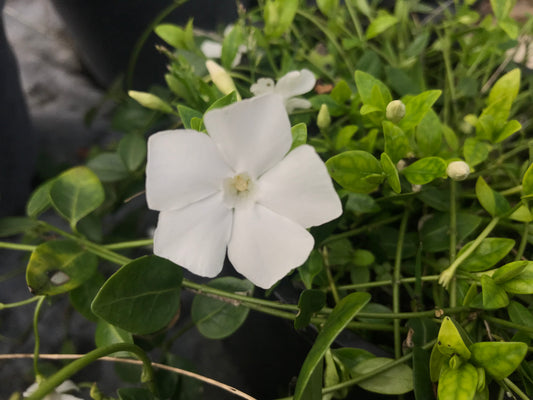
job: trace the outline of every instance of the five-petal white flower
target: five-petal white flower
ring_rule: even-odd
[[[261,78],[254,84],[250,88],[251,92],[256,96],[274,93],[282,97],[288,113],[290,113],[296,109],[305,109],[311,107],[311,103],[306,99],[294,97],[307,93],[315,87],[316,80],[312,72],[306,69],[298,71],[291,71],[279,79],[276,84],[271,78]]]
[[[258,287],[269,288],[292,269],[304,263],[313,247],[315,241],[306,228],[326,223],[342,214],[342,207],[324,163],[310,145],[302,145],[289,152],[292,142],[291,128],[287,113],[279,96],[267,95],[234,103],[230,106],[206,112],[204,120],[208,135],[192,130],[171,130],[157,133],[149,137],[146,176],[146,195],[149,208],[160,211],[158,222],[154,237],[154,254],[168,259],[198,275],[212,277],[221,271],[226,253],[234,268]]]
[[[43,400],[83,400],[83,399],[66,393],[66,392],[79,390],[77,386],[70,380],[66,380],[58,386],[50,393],[43,398]],[[28,397],[34,393],[38,389],[39,383],[35,382],[23,393],[23,397]]]

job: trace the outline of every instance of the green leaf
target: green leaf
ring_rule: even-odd
[[[290,27],[297,11],[299,0],[267,0],[264,6],[264,11],[263,15],[265,23],[264,30],[266,36],[272,38],[277,38],[284,34]]]
[[[331,17],[336,11],[339,5],[339,0],[317,0],[316,3],[320,11],[326,16]]]
[[[176,25],[167,23],[158,25],[154,30],[157,35],[167,43],[177,49],[185,49],[190,50],[194,49],[194,39],[192,31],[192,21],[189,22],[185,29],[183,29]]]
[[[480,203],[485,210],[492,216],[500,216],[508,212],[511,208],[508,202],[504,196],[498,192],[493,190],[480,175],[476,183],[476,195]]]
[[[370,299],[370,294],[361,292],[356,292],[348,295],[341,300],[336,306],[326,321],[315,342],[308,354],[301,368],[295,390],[294,399],[300,400],[313,372],[336,337],[365,305]]]
[[[523,126],[516,120],[511,120],[506,123],[503,127],[503,128],[497,135],[493,140],[494,143],[498,143],[506,139],[516,132],[520,130]]]
[[[196,117],[196,118],[203,119],[203,114],[199,111],[193,109],[189,107],[182,105],[178,105],[177,107],[178,113],[183,124],[185,129],[192,129],[191,124],[191,120]]]
[[[167,113],[173,113],[173,109],[172,106],[159,97],[151,93],[129,90],[128,95],[135,100],[140,104],[146,108]]]
[[[291,128],[292,139],[292,143],[290,151],[291,151],[295,148],[306,143],[307,141],[307,125],[304,123],[300,123],[295,125]]]
[[[509,316],[510,320],[515,323],[527,327],[533,327],[533,315],[530,310],[525,307],[521,304],[512,300],[507,309]],[[529,338],[533,338],[533,333],[528,333]]]
[[[430,356],[429,366],[429,370],[431,382],[436,382],[438,381],[442,371],[447,365],[450,358],[450,355],[444,355],[439,349],[439,347],[436,343],[432,348]]]
[[[371,22],[366,31],[365,35],[367,39],[371,39],[386,31],[388,29],[395,25],[399,22],[398,18],[385,12],[380,15]]]
[[[447,164],[441,157],[426,157],[415,162],[402,170],[401,172],[407,179],[410,183],[422,185],[430,182],[437,178],[445,176]]]
[[[399,394],[403,394],[413,390],[413,374],[411,368],[404,364],[399,364],[380,373],[370,378],[364,380],[358,383],[359,386],[368,391],[377,393],[390,395]],[[394,361],[388,358],[376,357],[361,362],[354,367],[352,371],[354,377],[368,373]]]
[[[332,90],[330,96],[335,102],[339,104],[343,104],[347,102],[351,99],[352,95],[352,91],[350,87],[346,81],[342,79],[340,79]]]
[[[53,207],[64,217],[70,221],[71,226],[75,226],[79,220],[98,208],[103,202],[105,197],[104,190],[98,178],[89,168],[83,167],[75,167],[64,172],[57,177],[53,182],[50,188],[50,197]]]
[[[352,371],[361,362],[375,357],[373,354],[365,350],[358,348],[347,348],[337,348],[331,350],[334,357],[341,363],[350,371],[350,375],[353,377]]]
[[[383,121],[382,125],[385,141],[385,152],[390,158],[393,163],[397,163],[401,159],[405,157],[411,150],[411,146],[407,137],[402,129],[393,123],[389,121]]]
[[[333,179],[346,189],[356,193],[370,193],[378,187],[379,183],[368,182],[365,178],[376,174],[382,174],[382,168],[380,162],[371,154],[367,152],[359,150],[354,150],[341,153],[329,159],[326,163],[329,172]]]
[[[338,150],[348,146],[353,136],[357,131],[358,130],[358,126],[354,125],[349,125],[342,127],[337,134],[335,141],[335,149]]]
[[[436,113],[431,109],[420,122],[416,128],[416,142],[421,156],[431,156],[438,153],[442,144],[442,129],[440,121]]]
[[[441,95],[442,91],[440,90],[428,90],[430,91],[425,91],[415,96],[407,96],[401,100],[405,103],[406,111],[405,115],[398,124],[404,131],[408,131],[418,125],[430,110],[433,105]]]
[[[398,170],[390,158],[386,153],[382,153],[380,159],[381,165],[386,176],[388,183],[396,194],[401,192],[401,184],[399,178]]]
[[[533,163],[531,163],[524,174],[523,178],[522,179],[522,196],[533,196]]]
[[[112,344],[119,343],[133,343],[133,339],[132,334],[124,330],[113,325],[109,324],[103,320],[99,320],[96,326],[95,337],[95,343],[97,347],[103,347],[108,346]],[[113,356],[118,357],[129,357],[131,353],[127,352],[118,352],[113,354]]]
[[[148,334],[164,328],[172,319],[178,311],[180,303],[180,293],[182,278],[182,271],[180,267],[165,259],[155,256],[143,256],[123,266],[109,278],[99,291],[92,304],[92,312],[110,323],[134,334]]]
[[[528,264],[528,261],[515,261],[504,265],[499,268],[493,273],[492,278],[495,282],[499,284],[510,280],[516,277],[522,273]]]
[[[520,294],[533,294],[533,261],[528,261],[526,266],[520,274],[513,278],[507,281],[502,284],[503,288],[509,293]]]
[[[309,325],[311,318],[313,314],[321,310],[325,306],[326,302],[326,294],[324,291],[316,289],[309,289],[303,291],[300,295],[298,305],[299,311],[294,322],[295,329],[301,329]]]
[[[471,363],[464,363],[457,368],[445,367],[440,376],[438,388],[438,400],[473,400],[477,389],[478,375],[477,369]]]
[[[249,308],[243,306],[236,302],[232,303],[209,296],[198,294],[193,301],[191,311],[191,317],[200,333],[206,337],[212,339],[221,339],[231,335],[244,323],[249,312]],[[232,277],[222,277],[210,281],[207,286],[233,293],[237,293],[245,295],[252,295],[254,286],[249,281],[239,279]]]
[[[306,288],[311,289],[314,278],[323,270],[323,258],[319,251],[314,248],[307,260],[302,266],[298,268],[298,273],[304,284]]]
[[[433,387],[431,383],[430,374],[428,367],[430,360],[429,352],[416,345],[413,349],[413,382],[415,399],[420,400],[433,399]]]
[[[232,92],[218,99],[210,105],[206,111],[206,112],[214,109],[221,108],[234,103],[238,100],[237,95],[235,91]]]
[[[76,242],[64,240],[48,241],[40,245],[32,252],[26,271],[26,282],[32,294],[39,295],[55,295],[69,291],[79,286],[91,277],[96,270],[98,261],[96,256],[87,252],[79,245]]]
[[[433,217],[425,221],[420,231],[424,251],[432,252],[443,251],[449,248],[450,242],[449,236],[450,228],[450,213],[436,213]],[[461,242],[478,228],[482,221],[482,218],[472,214],[458,212],[456,218],[456,231],[457,243]]]
[[[527,344],[520,342],[479,342],[473,344],[470,348],[472,355],[471,361],[477,365],[483,368],[496,380],[502,380],[511,374],[520,364],[526,355],[528,348]]]
[[[120,140],[117,151],[123,163],[129,171],[136,171],[146,159],[147,147],[145,138],[141,135],[131,133],[133,134],[127,134]]]
[[[29,199],[26,206],[26,214],[31,217],[36,217],[47,209],[51,206],[50,193],[50,189],[53,183],[53,178],[40,185],[34,190]]]
[[[533,215],[530,210],[526,205],[522,204],[510,215],[509,214],[509,219],[511,219],[515,221],[524,222],[528,223],[533,221]]]
[[[5,217],[0,219],[0,237],[6,237],[24,233],[38,226],[39,222],[33,219],[24,217]]]
[[[496,284],[492,278],[484,274],[481,278],[483,305],[484,309],[496,309],[506,307],[509,303],[509,299],[504,289]]]
[[[447,144],[452,150],[457,151],[459,147],[459,141],[455,132],[448,126],[444,124],[441,124],[442,132],[442,133]]]
[[[466,271],[473,272],[484,271],[490,268],[506,256],[511,251],[515,244],[514,239],[504,238],[494,238],[485,238],[477,248],[462,263],[459,268]],[[472,241],[464,245],[456,256],[458,257],[466,251],[473,243]]]
[[[91,277],[78,287],[69,292],[69,298],[72,305],[77,311],[87,319],[94,322],[98,322],[98,317],[95,316],[91,309],[91,304],[94,298],[105,281],[104,276],[100,273],[97,270]]]
[[[119,397],[119,400],[155,400],[154,396],[149,390],[144,388],[125,387],[117,390],[117,393]]]
[[[459,330],[457,326],[450,317],[445,317],[442,323],[439,331],[437,343],[436,345],[438,349],[443,355],[450,356],[456,354],[467,360],[470,358],[471,354],[468,348],[470,343],[468,338]]]
[[[245,39],[242,27],[239,25],[235,25],[230,31],[229,33],[225,35],[222,45],[221,56],[221,63],[224,68],[231,71],[234,62],[239,52],[239,47],[244,44]]]
[[[355,80],[359,94],[363,103],[366,105],[371,105],[384,112],[388,103],[393,100],[389,90],[385,84],[368,73],[364,72],[360,70],[356,70],[354,74]]]
[[[465,160],[470,166],[474,166],[479,164],[486,160],[492,147],[491,145],[483,141],[471,137],[466,139],[464,145],[463,149],[463,153]]]
[[[519,68],[515,68],[501,77],[494,85],[489,94],[487,102],[487,106],[483,111],[479,119],[482,120],[486,117],[492,117],[494,124],[499,125],[503,124],[508,119],[512,105],[518,94],[520,85],[521,73]],[[494,140],[496,138],[492,137],[490,139]]]
[[[101,153],[90,160],[87,165],[98,177],[103,182],[116,182],[124,179],[129,176],[129,172],[120,155],[116,153]]]

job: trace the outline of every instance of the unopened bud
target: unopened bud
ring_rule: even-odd
[[[238,98],[240,99],[239,94],[232,79],[225,69],[215,62],[211,60],[207,60],[205,65],[210,75],[213,82],[216,86],[222,93],[226,95],[232,92],[236,92]]]
[[[454,161],[448,164],[446,172],[448,176],[452,179],[456,181],[460,181],[464,180],[469,176],[470,172],[470,167],[466,162],[462,161]]]
[[[322,104],[317,117],[317,126],[321,129],[325,129],[329,127],[331,123],[331,119],[330,115],[329,110],[326,104]]]
[[[398,122],[404,117],[406,112],[406,108],[403,102],[399,100],[394,100],[390,102],[389,103],[386,108],[386,118],[394,123]]]

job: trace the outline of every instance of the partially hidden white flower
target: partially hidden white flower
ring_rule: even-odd
[[[146,171],[146,195],[149,208],[160,211],[158,222],[154,237],[154,254],[168,259],[198,275],[214,277],[221,271],[226,253],[235,269],[257,286],[267,289],[294,268],[304,263],[313,247],[314,239],[306,228],[322,224],[339,216],[342,212],[341,204],[325,165],[312,146],[302,145],[289,152],[292,142],[291,128],[287,113],[279,96],[267,95],[245,100],[206,113],[204,119],[208,135],[192,130],[170,130],[153,134],[148,141],[148,157]]]
[[[210,58],[221,58],[222,52],[222,43],[207,39],[201,43],[200,48],[205,57]],[[240,64],[242,57],[248,50],[247,45],[241,44],[238,48],[236,55],[232,62],[231,66],[234,67]],[[224,33],[224,37],[228,35],[235,26],[231,24],[225,28]]]
[[[307,93],[315,87],[316,80],[312,72],[306,69],[298,71],[291,71],[279,79],[276,84],[271,78],[261,78],[254,84],[250,88],[251,92],[256,96],[273,93],[282,97],[288,113],[290,113],[296,109],[305,109],[311,107],[311,103],[306,99],[294,97]]]
[[[43,398],[43,400],[83,400],[83,399],[72,395],[65,392],[75,391],[79,390],[77,386],[70,380],[66,380],[58,386],[50,393]],[[37,389],[40,383],[34,382],[23,394],[24,398],[28,397],[34,393]]]

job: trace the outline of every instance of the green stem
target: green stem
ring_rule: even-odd
[[[34,251],[37,246],[33,245],[18,244],[14,243],[4,242],[0,242],[0,248],[4,248],[12,250],[28,251],[30,252]]]
[[[533,333],[533,327],[526,326],[514,323],[513,322],[502,319],[495,317],[484,315],[482,318],[488,321],[508,328],[513,329],[520,331],[529,333]]]
[[[385,286],[389,285],[393,285],[393,280],[384,280],[382,281],[377,281],[358,284],[341,285],[337,287],[340,290],[357,290]],[[427,276],[423,276],[419,279],[423,282],[426,281],[437,281],[441,275],[429,275]],[[407,278],[401,278],[400,281],[402,283],[416,283],[417,277],[411,277]]]
[[[328,252],[327,247],[324,247],[322,251],[322,255],[326,273],[329,285],[335,304],[339,303],[340,299],[336,286],[335,282],[332,275],[329,263]]]
[[[488,235],[497,225],[500,220],[500,217],[493,217],[489,223],[476,239],[473,241],[471,246],[469,247],[458,257],[455,260],[446,270],[442,272],[439,279],[439,283],[442,284],[446,289],[449,285],[449,284],[454,277],[456,269],[460,266],[462,262],[474,252],[481,243]]]
[[[450,221],[449,244],[449,257],[450,263],[454,263],[456,256],[457,236],[457,223],[456,200],[456,182],[452,178],[450,185]],[[457,292],[456,279],[455,275],[452,279],[450,287],[450,307],[455,307],[457,303]]]
[[[96,349],[88,353],[64,367],[49,378],[41,383],[36,391],[25,400],[38,400],[42,399],[64,381],[91,363],[100,358],[116,352],[125,351],[135,354],[143,363],[143,372],[141,380],[149,385],[150,390],[155,393],[156,388],[153,379],[153,372],[151,362],[143,350],[134,344],[126,343],[118,343]]]
[[[522,259],[524,252],[528,242],[529,230],[529,224],[527,221],[525,224],[524,222],[524,227],[522,235],[521,240],[515,259],[515,261],[518,261]]]
[[[402,218],[399,216],[395,216],[385,219],[381,220],[371,224],[366,225],[362,227],[351,230],[345,232],[330,236],[321,242],[320,247],[331,242],[354,236],[367,231],[370,231],[381,226],[394,222]]]
[[[17,302],[4,304],[6,303],[0,303],[0,310],[11,308],[14,308],[22,306],[41,300],[41,296],[36,296],[28,299]]]
[[[358,37],[360,41],[364,43],[367,40],[364,36],[362,26],[357,15],[357,13],[354,9],[350,1],[346,1],[345,4],[355,29]]]
[[[510,389],[523,400],[530,400],[530,397],[525,394],[522,390],[508,378],[504,378],[504,382],[506,386]]]
[[[143,240],[139,240],[123,242],[116,243],[105,245],[103,247],[109,250],[116,250],[132,248],[139,247],[144,247],[153,245],[153,239],[141,239]]]
[[[506,190],[501,191],[500,194],[504,195],[502,196],[507,196],[520,193],[522,190],[522,185],[518,185],[516,186],[515,186]]]
[[[393,275],[393,300],[393,313],[398,314],[400,311],[400,284],[401,274],[402,254],[409,213],[409,208],[408,205],[404,211],[400,226],[399,234],[397,243]],[[395,358],[399,358],[401,355],[401,345],[400,322],[399,318],[393,321],[394,329],[394,338]]]
[[[38,360],[40,343],[40,338],[38,328],[38,320],[41,308],[45,298],[45,296],[39,296],[37,302],[34,312],[33,323],[34,339],[35,337],[34,352],[33,364],[34,372],[35,376],[39,376],[38,364]]]

